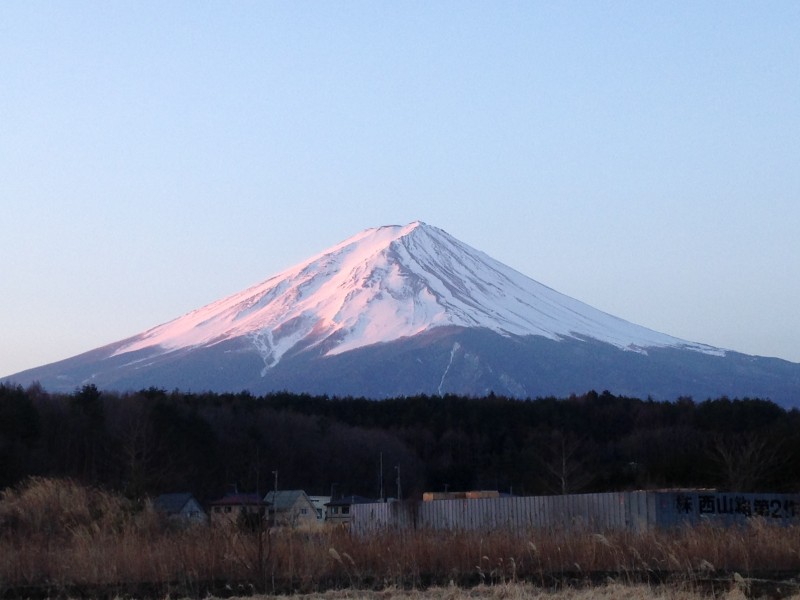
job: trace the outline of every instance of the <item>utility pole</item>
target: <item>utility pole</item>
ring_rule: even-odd
[[[272,517],[272,523],[275,524],[277,514],[276,509],[277,503],[278,481],[278,470],[273,470],[272,473],[274,476],[274,493],[273,497],[272,506],[269,510],[271,511]]]
[[[400,472],[400,466],[396,464],[395,468],[397,475],[396,481],[397,489],[397,499],[399,500],[403,499],[402,498],[401,479]]]
[[[383,469],[383,455],[381,451],[380,456],[380,502],[384,502],[384,490]]]
[[[260,449],[257,445],[256,450],[256,494],[260,502],[262,499],[260,493]]]

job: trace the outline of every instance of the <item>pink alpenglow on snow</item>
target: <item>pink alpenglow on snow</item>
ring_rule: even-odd
[[[250,339],[264,361],[264,374],[294,347],[321,347],[328,356],[374,344],[392,341],[443,326],[481,327],[505,335],[536,335],[551,339],[590,338],[643,354],[650,347],[676,347],[717,355],[725,354],[720,349],[675,338],[619,319],[547,287],[459,241],[439,229],[418,221],[404,226],[387,226],[365,230],[333,247],[250,288],[147,331],[116,350],[115,355],[149,348],[164,353],[183,348],[211,345],[241,336]]]

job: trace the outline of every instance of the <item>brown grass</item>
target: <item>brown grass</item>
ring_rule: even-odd
[[[400,590],[391,588],[379,591],[363,591],[341,590],[298,596],[290,596],[295,600],[432,600],[436,599],[449,600],[637,600],[708,600],[709,595],[694,591],[662,586],[626,585],[613,583],[581,589],[570,588],[554,591],[527,584],[510,584],[499,586],[478,586],[468,589],[451,586],[430,588],[426,590]],[[748,597],[741,589],[734,588],[715,596],[721,600],[743,600]],[[290,598],[282,595],[276,598]]]
[[[617,531],[435,532],[391,532],[360,539],[340,530],[300,531],[285,528],[253,533],[225,527],[197,526],[183,529],[168,525],[147,503],[140,507],[107,492],[82,486],[68,480],[33,479],[16,489],[5,491],[0,499],[0,595],[24,596],[43,589],[48,593],[102,595],[131,594],[162,598],[169,593],[201,597],[213,592],[319,592],[341,589],[342,597],[404,597],[404,590],[437,588],[451,595],[458,587],[470,590],[463,594],[505,593],[508,598],[541,597],[545,590],[583,587],[588,583],[644,584],[649,591],[668,581],[672,590],[736,591],[749,589],[749,578],[763,572],[800,573],[800,540],[796,526],[780,527],[756,519],[744,528],[723,529],[707,526],[641,534]],[[379,596],[353,590],[385,590]]]

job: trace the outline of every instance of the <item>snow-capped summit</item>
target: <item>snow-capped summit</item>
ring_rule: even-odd
[[[622,320],[559,293],[423,222],[414,222],[404,226],[389,226],[366,230],[254,286],[130,338],[69,359],[20,373],[7,379],[21,383],[36,381],[53,391],[70,391],[86,383],[119,390],[161,387],[166,389],[267,392],[275,390],[378,398],[419,394],[500,394],[517,397],[558,396],[607,389],[617,394],[672,399],[680,395],[768,397],[791,406],[800,399],[800,365],[776,359],[753,357],[675,338]]]
[[[683,347],[711,353],[722,351],[652,331],[609,315],[544,286],[463,243],[439,229],[418,221],[402,226],[387,226],[365,230],[333,247],[246,290],[192,312],[142,334],[117,349],[116,355],[149,348],[163,352],[213,344],[245,335],[262,356],[266,368],[274,367],[285,353],[293,348],[324,346],[326,355],[333,355],[377,343],[393,341],[442,326],[485,328],[503,335],[536,335],[550,338],[592,338],[624,349],[642,351],[649,347]]]

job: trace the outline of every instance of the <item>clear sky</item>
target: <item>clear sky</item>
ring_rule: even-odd
[[[620,317],[685,339],[800,363],[800,1],[493,2],[329,2],[73,1],[4,0],[0,10],[0,376],[52,362],[132,335],[249,286],[367,227],[424,220],[552,288]]]

